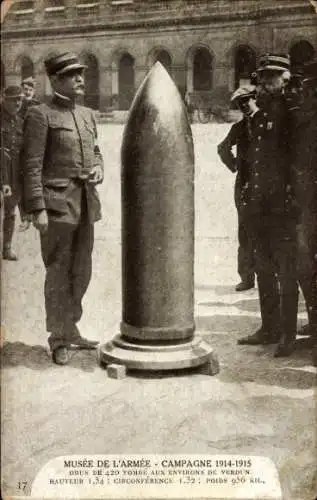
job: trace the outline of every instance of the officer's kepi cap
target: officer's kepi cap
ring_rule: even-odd
[[[261,72],[267,70],[281,71],[282,72],[289,71],[290,67],[290,57],[286,54],[266,54],[261,56],[259,62],[259,66],[256,72]]]
[[[253,85],[245,85],[240,87],[232,94],[231,98],[231,102],[237,102],[241,99],[248,98],[252,98],[256,97],[256,87]]]
[[[13,86],[13,85],[5,88],[3,92],[3,97],[6,99],[15,99],[19,98],[24,97],[24,94],[21,87],[19,86]]]
[[[48,76],[65,74],[65,73],[76,70],[81,70],[88,67],[80,62],[76,54],[70,53],[69,52],[54,56],[48,59],[44,62],[46,70]]]

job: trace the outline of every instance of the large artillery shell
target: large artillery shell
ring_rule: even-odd
[[[194,330],[193,309],[194,213],[194,157],[192,135],[183,101],[175,84],[161,63],[156,63],[139,89],[132,104],[125,130],[122,146],[122,228],[123,312],[122,333],[132,338],[162,339],[184,339],[192,336]]]

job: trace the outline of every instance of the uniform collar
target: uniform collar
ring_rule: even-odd
[[[64,107],[68,109],[74,109],[75,105],[75,102],[69,98],[60,94],[56,92],[54,93],[53,102],[56,104],[62,107]]]

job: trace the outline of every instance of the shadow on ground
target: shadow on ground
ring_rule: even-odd
[[[28,345],[21,342],[5,342],[1,350],[1,364],[2,368],[11,368],[21,366],[34,370],[44,371],[45,370],[59,369],[61,368],[52,362],[50,353],[44,346],[38,345]],[[87,372],[93,372],[98,365],[97,362],[97,355],[95,350],[86,350],[73,347],[70,351],[71,360],[68,366],[69,367],[81,370]]]
[[[311,366],[311,348],[309,338],[301,338],[297,340],[296,349],[290,358],[274,358],[275,345],[263,346],[253,346],[237,345],[237,341],[240,337],[250,334],[259,327],[259,318],[251,318],[246,315],[213,315],[213,316],[196,317],[196,332],[212,345],[220,362],[220,373],[216,376],[222,381],[227,383],[238,382],[255,382],[261,384],[278,386],[289,389],[308,389],[316,385],[316,373],[306,368]],[[2,368],[12,368],[20,366],[41,371],[62,369],[53,363],[49,352],[44,346],[38,345],[31,346],[20,342],[5,342],[1,351]],[[68,368],[77,369],[86,372],[92,372],[96,369],[100,369],[96,352],[73,348],[70,352],[71,359]],[[154,378],[183,377],[193,374],[200,374],[205,373],[199,369],[187,369],[189,370],[169,371],[142,372],[128,371],[132,376],[139,378]]]
[[[254,297],[247,296],[243,299],[243,294],[239,293],[236,294],[238,300],[234,301],[223,300],[207,301],[200,301],[198,304],[201,306],[213,308],[216,307],[222,308],[229,307],[234,307],[242,311],[249,312],[260,312],[259,300],[257,292]],[[202,290],[207,289],[214,292],[216,295],[226,297],[230,296],[232,300],[232,288],[227,286],[212,286],[208,287],[198,286],[197,288]],[[298,313],[306,312],[305,301],[300,297],[298,304]]]
[[[196,328],[200,335],[212,345],[220,361],[221,367],[218,377],[225,382],[255,382],[261,384],[278,386],[289,389],[308,389],[316,386],[316,375],[312,367],[311,352],[311,339],[298,337],[294,353],[289,358],[274,358],[276,345],[260,346],[237,345],[238,339],[255,331],[260,325],[260,320],[256,318],[251,318],[247,316],[235,315],[228,316],[222,315],[196,317]]]

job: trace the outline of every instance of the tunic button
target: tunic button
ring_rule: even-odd
[[[258,126],[261,128],[263,128],[263,124],[262,123]]]
[[[258,189],[259,187],[256,183],[254,186],[255,189]]]
[[[255,151],[259,151],[259,148],[255,148]]]
[[[258,140],[261,140],[261,136],[258,136]]]
[[[255,176],[258,177],[259,175],[258,171],[257,173],[256,171]]]

